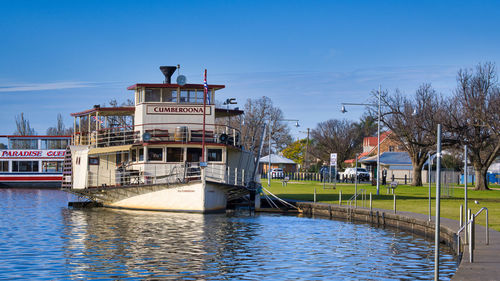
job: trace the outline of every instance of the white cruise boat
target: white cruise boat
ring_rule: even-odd
[[[60,188],[63,172],[63,161],[65,156],[66,148],[70,143],[71,136],[33,135],[0,135],[0,138],[7,138],[8,142],[8,148],[0,149],[0,188],[4,187],[9,188]]]
[[[215,106],[215,92],[226,87],[223,85],[185,84],[185,76],[178,75],[176,85],[169,80],[177,67],[160,67],[165,76],[164,84],[140,83],[128,87],[134,94],[135,106],[125,107],[101,107],[97,105],[90,109],[72,114],[74,118],[74,129],[73,144],[67,149],[62,188],[106,207],[147,210],[190,212],[215,212],[224,211],[228,201],[240,198],[247,195],[254,195],[256,156],[241,147],[239,128],[233,128],[225,125],[227,117],[243,114],[239,109],[220,109]],[[204,99],[204,89],[208,92]]]

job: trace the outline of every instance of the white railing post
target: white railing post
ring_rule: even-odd
[[[393,203],[394,213],[396,213],[396,194],[393,194]]]
[[[372,211],[372,194],[370,191],[370,201],[369,205],[370,207],[370,211]]]
[[[235,171],[235,185],[237,185],[238,174],[238,170],[236,166]]]

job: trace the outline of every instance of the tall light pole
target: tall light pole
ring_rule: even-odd
[[[307,135],[306,149],[305,153],[304,162],[304,168],[307,172],[308,165],[309,167],[308,156],[308,146],[309,142],[310,128],[307,128],[307,132],[305,131],[299,131],[299,133],[306,133]]]
[[[269,139],[268,148],[269,153],[268,158],[268,187],[270,187],[271,183],[271,135],[272,131],[271,124],[272,119],[269,119],[268,122]],[[300,121],[296,119],[280,119],[275,121],[291,121],[296,122],[295,126],[298,127],[300,126],[298,122]]]
[[[434,271],[434,280],[437,281],[439,280],[439,252],[440,230],[440,196],[441,182],[440,184],[441,178],[440,172],[441,160],[441,124],[437,124],[437,151],[436,155],[437,159],[436,170],[436,211],[435,238]]]
[[[377,133],[377,158],[376,179],[376,185],[377,195],[379,195],[380,191],[380,135],[381,113],[381,86],[379,86],[378,95],[378,104],[374,104],[354,103],[341,103],[342,105],[341,111],[342,113],[346,113],[345,105],[356,105],[367,106],[378,107],[378,112]]]

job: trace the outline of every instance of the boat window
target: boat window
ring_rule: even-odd
[[[89,157],[88,160],[88,164],[91,165],[99,165],[99,158],[97,157]]]
[[[38,172],[39,170],[39,162],[37,161],[12,161],[12,172]]]
[[[143,101],[143,94],[144,92],[142,88],[138,89],[137,90],[137,103],[142,103]]]
[[[54,173],[57,172],[62,172],[63,161],[43,161],[42,164],[42,172]]]
[[[202,149],[200,148],[187,148],[187,157],[186,161],[189,162],[200,162],[200,161],[202,154]]]
[[[0,161],[0,172],[8,172],[8,161]]]
[[[41,144],[41,149],[65,149],[68,145],[69,144],[68,140],[64,139],[42,139]]]
[[[188,91],[186,90],[181,90],[180,93],[180,98],[179,102],[181,103],[185,103],[188,102]]]
[[[163,149],[161,148],[148,148],[148,161],[162,161],[163,159]]]
[[[38,149],[38,140],[36,139],[11,139],[10,142],[10,146],[9,144],[10,149]]]
[[[145,102],[160,102],[161,100],[161,89],[146,89],[145,92]]]
[[[137,150],[135,149],[133,149],[131,154],[132,158],[131,156],[131,161],[136,162],[137,160]]]
[[[177,91],[169,89],[162,89],[162,102],[176,102],[177,100]]]
[[[144,161],[144,148],[140,148],[138,151],[138,155],[139,159],[138,161]]]
[[[122,163],[124,163],[128,161],[129,159],[129,153],[127,152],[117,152],[116,157],[116,162],[114,162],[118,165]]]
[[[204,90],[197,90],[197,94],[196,103],[200,103],[202,104],[204,100],[203,94],[204,96]],[[208,103],[208,100],[207,101]]]
[[[207,152],[207,159],[208,161],[221,162],[222,160],[222,149],[208,149]]]
[[[183,160],[183,149],[181,148],[176,148],[171,147],[167,148],[167,162],[182,162]]]

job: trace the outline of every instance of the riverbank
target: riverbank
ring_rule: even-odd
[[[428,215],[421,214],[405,211],[398,211],[375,208],[370,209],[361,207],[355,208],[350,208],[344,205],[322,203],[306,202],[295,202],[303,213],[307,215],[348,220],[352,220],[369,223],[382,227],[388,226],[393,227],[418,234],[428,238],[434,238],[435,222],[435,217],[432,216],[430,222]],[[476,224],[476,236],[474,254],[474,263],[469,263],[469,256],[468,247],[461,247],[462,257],[458,269],[451,280],[497,280],[500,275],[500,258],[498,254],[500,251],[500,232],[489,229],[489,242],[487,246],[486,241],[486,228]],[[440,242],[448,245],[456,251],[457,247],[455,234],[459,228],[459,221],[441,217],[440,234]]]
[[[286,187],[282,186],[281,180],[273,180],[269,189],[266,184],[263,185],[274,194],[282,198],[303,201],[314,201],[314,189],[316,189],[316,202],[335,204],[339,204],[339,191],[343,192],[341,200],[343,205],[347,204],[347,200],[354,194],[355,189],[354,184],[337,184],[335,189],[332,188],[334,184],[326,184],[323,190],[323,183],[313,182],[289,182]],[[429,216],[429,211],[428,186],[416,187],[405,185],[400,185],[395,189],[396,197],[396,209]],[[468,188],[468,207],[475,213],[482,207],[488,208],[489,214],[489,227],[500,232],[500,190],[476,191]],[[441,217],[459,221],[460,216],[460,205],[464,205],[464,188],[452,186],[445,192],[441,190]],[[369,184],[358,184],[358,191],[365,188],[367,196],[367,200],[369,200],[369,194],[372,193],[372,204],[373,208],[388,210],[393,209],[393,194],[388,194],[384,186],[380,186],[380,195],[376,195],[376,187]],[[431,216],[435,216],[435,185],[431,186]],[[478,224],[485,226],[485,220],[482,214],[477,220]],[[358,199],[358,206],[361,206],[363,200]],[[368,202],[365,202],[366,207]]]

